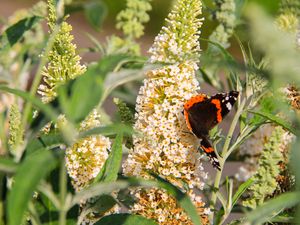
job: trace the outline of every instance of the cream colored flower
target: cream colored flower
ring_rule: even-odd
[[[156,37],[153,45],[150,49],[149,52],[151,55],[150,61],[153,63],[155,62],[172,63],[177,63],[189,60],[198,61],[200,54],[200,48],[198,40],[200,35],[200,28],[202,24],[202,19],[198,18],[201,13],[201,7],[202,5],[200,0],[178,0],[172,12],[168,16],[166,20],[167,26],[162,28],[160,33]]]
[[[73,27],[63,20],[60,29],[55,38],[52,48],[46,57],[48,58],[48,64],[44,67],[42,72],[44,84],[40,85],[37,92],[40,94],[44,103],[47,103],[51,101],[57,96],[56,89],[61,85],[66,83],[67,81],[72,80],[81,75],[86,71],[86,66],[80,64],[81,57],[76,53],[76,45],[72,43],[74,38],[71,34],[72,28]],[[54,32],[54,28],[56,24],[57,17],[56,13],[56,9],[52,1],[48,0],[48,4],[49,12],[47,19],[50,32]]]
[[[179,186],[181,182],[178,179],[185,181],[191,188],[195,187],[202,188],[204,184],[199,177],[207,175],[201,170],[203,169],[200,160],[200,155],[197,149],[199,143],[197,139],[187,131],[182,112],[184,102],[196,93],[199,88],[195,75],[196,64],[192,62],[177,64],[148,72],[147,77],[144,81],[144,85],[140,90],[137,100],[136,111],[137,111],[135,129],[140,131],[144,136],[139,136],[134,138],[134,148],[130,153],[123,167],[125,175],[140,176],[148,178],[147,169],[162,175]]]
[[[179,0],[167,19],[168,27],[163,27],[149,51],[151,55],[150,62],[172,63],[172,64],[148,72],[137,97],[136,112],[136,122],[134,128],[142,134],[133,138],[134,148],[130,150],[129,155],[123,166],[124,175],[141,177],[151,179],[148,171],[158,174],[179,188],[183,188],[183,183],[187,184],[189,191],[187,191],[199,212],[204,224],[208,224],[207,215],[208,210],[204,209],[204,204],[199,196],[193,195],[192,188],[202,189],[204,185],[203,179],[207,176],[203,169],[200,159],[201,157],[197,149],[199,142],[187,129],[182,113],[184,103],[198,92],[199,86],[195,73],[198,68],[197,63],[199,59],[200,46],[198,40],[200,31],[201,21],[198,17],[201,12],[201,2],[197,0]],[[177,204],[176,200],[164,191],[153,188],[151,189],[135,189],[133,193],[137,201],[131,209],[132,212],[155,220],[160,224],[192,224],[184,210]]]
[[[182,208],[178,206],[176,199],[168,195],[165,191],[153,188],[154,189],[146,190],[142,189],[136,190],[132,193],[138,201],[134,205],[131,209],[132,213],[138,214],[148,218],[156,219],[160,225],[193,225],[193,224],[186,214]],[[202,224],[209,224],[208,217],[206,216],[208,212],[205,211],[204,204],[201,198],[196,196],[192,193],[189,194],[192,196],[192,200],[198,211],[198,214],[201,215],[201,220]]]
[[[77,192],[83,189],[91,184],[91,183],[98,174],[108,158],[111,145],[110,139],[101,135],[93,135],[79,140],[74,144],[70,147],[66,149],[66,153],[65,158],[67,171],[71,179],[72,184],[74,188]],[[79,131],[85,131],[101,125],[100,120],[100,115],[94,109],[80,125]],[[118,212],[120,206],[116,205],[104,214],[101,215],[93,213],[89,213],[85,215],[81,223],[82,225],[86,224],[91,225],[93,224],[103,216],[114,213]],[[96,197],[86,201],[82,201],[79,208],[83,209],[87,204],[92,203],[98,198]],[[64,125],[66,118],[62,115],[57,122],[56,127],[59,127]]]
[[[66,150],[66,166],[68,173],[72,180],[72,183],[76,191],[79,191],[83,188],[89,185],[92,180],[97,176],[105,162],[108,157],[109,152],[111,144],[109,139],[101,135],[94,135],[79,140],[74,144]],[[87,130],[100,125],[99,116],[95,110],[81,123],[80,128],[81,131]]]

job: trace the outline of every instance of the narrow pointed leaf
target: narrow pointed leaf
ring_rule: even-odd
[[[28,207],[28,204],[33,195],[33,193],[39,183],[48,173],[54,169],[57,164],[56,158],[54,156],[50,151],[41,151],[26,158],[17,171],[12,188],[8,196],[8,204],[7,208],[8,222],[9,225],[19,225],[21,224]]]
[[[95,29],[99,31],[105,18],[107,14],[107,8],[103,1],[93,1],[92,2],[86,3],[84,6],[84,12],[85,16],[88,21],[93,27]]]
[[[43,135],[39,137],[33,138],[28,144],[26,148],[26,152],[28,153],[32,153],[39,150],[44,149],[49,149],[60,146],[60,145],[65,143],[63,138],[61,134],[49,134],[47,135]]]
[[[122,146],[123,134],[119,133],[116,137],[113,144],[110,154],[105,164],[102,168],[95,180],[95,182],[99,181],[99,180],[103,181],[108,182],[116,181],[117,179],[119,170],[121,165],[122,157]]]
[[[281,126],[289,131],[294,134],[296,134],[296,132],[294,128],[292,127],[290,123],[289,123],[285,120],[279,117],[267,112],[262,111],[258,111],[248,110],[253,114],[258,115],[271,121],[272,122],[277,124]]]
[[[286,209],[294,206],[300,203],[300,196],[299,192],[293,192],[289,193],[285,193],[276,198],[270,200],[265,203],[246,215],[247,221],[250,224],[263,224],[263,223],[268,221],[271,217],[273,217],[278,213],[284,209]]]
[[[165,190],[178,201],[179,204],[185,211],[190,218],[194,225],[201,225],[201,221],[195,207],[188,196],[176,187],[163,179],[157,176],[158,181],[152,180],[146,180],[133,178],[129,178],[125,180],[121,180],[113,182],[107,183],[99,183],[92,185],[84,190],[76,194],[73,199],[72,204],[73,205],[80,203],[80,202],[96,196],[99,196],[105,194],[109,194],[115,190],[122,190],[131,187],[141,187],[150,188],[152,187],[161,188]]]
[[[5,30],[1,36],[0,37],[0,48],[1,50],[10,48],[11,47],[15,44],[22,38],[26,31],[30,30],[36,23],[40,21],[41,17],[33,16],[21,20],[16,23]]]
[[[254,181],[251,178],[249,179],[240,185],[238,189],[235,193],[233,197],[232,203],[232,207],[234,206],[242,195],[248,188],[249,187],[251,186]]]
[[[56,120],[58,116],[55,110],[48,105],[43,104],[39,99],[34,96],[32,96],[28,93],[21,90],[10,88],[8,86],[4,85],[0,85],[0,90],[13,94],[31,103],[40,110],[50,119],[54,121],[56,121]]]
[[[15,173],[15,170],[16,172],[18,166],[13,160],[5,158],[0,158],[0,172],[5,172],[3,173],[11,174]]]

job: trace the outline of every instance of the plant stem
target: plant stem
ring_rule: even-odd
[[[213,191],[211,197],[211,206],[215,207],[217,199],[217,195],[216,193],[219,189],[221,179],[223,170],[226,160],[228,157],[226,155],[229,148],[230,143],[232,139],[233,134],[236,127],[239,119],[243,111],[245,104],[245,99],[243,99],[243,100],[239,106],[239,107],[235,115],[230,127],[222,150],[221,157],[223,157],[224,158],[220,158],[220,171],[217,171],[215,179]],[[213,222],[214,217],[214,213],[212,210],[212,213],[210,215],[210,221]]]
[[[30,96],[35,96],[36,93],[39,85],[42,78],[42,71],[47,62],[47,57],[50,51],[51,50],[55,40],[55,38],[60,29],[60,24],[57,24],[54,29],[53,33],[51,34],[46,46],[46,48],[44,52],[40,62],[36,73],[32,84],[30,90]],[[32,106],[32,103],[28,101],[27,101],[24,108],[22,122],[22,127],[25,131],[27,122]]]
[[[60,202],[59,219],[59,225],[65,225],[66,223],[67,210],[66,209],[66,203],[67,185],[67,176],[65,166],[65,162],[63,157],[60,168],[59,187],[60,185]]]
[[[39,185],[38,190],[46,196],[56,208],[57,209],[61,208],[60,207],[60,199],[58,199],[58,198],[55,194],[52,189],[52,186],[51,185],[46,183],[47,182],[42,182],[40,186]]]
[[[5,224],[4,221],[4,217],[5,213],[4,212],[4,200],[2,196],[4,196],[3,194],[4,190],[3,190],[4,188],[3,181],[5,178],[4,174],[1,173],[0,176],[0,225],[4,225]]]
[[[41,225],[41,220],[40,222],[39,216],[37,212],[33,203],[31,202],[30,201],[29,207],[29,211],[31,215],[31,221],[33,225]]]

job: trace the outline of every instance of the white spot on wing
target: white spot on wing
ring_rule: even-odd
[[[227,109],[230,111],[232,107],[232,106],[229,101],[226,105]]]

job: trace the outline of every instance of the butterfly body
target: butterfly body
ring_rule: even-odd
[[[236,101],[239,94],[237,91],[231,91],[227,93],[219,93],[215,95],[210,97],[204,94],[200,94],[193,97],[188,100],[184,105],[184,115],[188,129],[198,138],[201,139],[200,144],[201,149],[206,153],[214,167],[220,170],[220,165],[216,154],[214,149],[210,143],[208,139],[208,135],[210,130],[223,120],[226,115],[230,112],[233,106]]]

